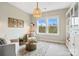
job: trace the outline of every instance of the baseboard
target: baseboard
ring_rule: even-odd
[[[71,56],[74,56],[70,51],[67,45],[65,44],[67,49],[69,50]]]
[[[40,41],[51,43],[63,44],[64,44],[66,43],[57,42],[53,41],[41,40],[37,40]]]

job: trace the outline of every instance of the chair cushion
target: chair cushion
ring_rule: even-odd
[[[37,42],[36,37],[29,37],[28,40],[28,42]]]
[[[10,44],[12,42],[8,39],[4,40],[6,41],[6,44]]]

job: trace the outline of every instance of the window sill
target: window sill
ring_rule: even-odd
[[[50,33],[37,33],[37,35],[56,35],[56,36],[60,34],[58,33],[54,34]]]

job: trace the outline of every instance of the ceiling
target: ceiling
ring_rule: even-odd
[[[73,3],[71,2],[39,2],[39,6],[42,11],[42,12],[54,10],[67,8],[71,6],[70,5]],[[36,6],[36,2],[7,2],[10,4],[18,8],[27,13],[32,14],[33,10]]]

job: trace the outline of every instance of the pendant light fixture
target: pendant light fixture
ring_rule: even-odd
[[[33,16],[36,18],[40,18],[42,15],[42,13],[39,7],[38,8],[38,3],[37,1],[37,6],[36,7],[33,11]]]

